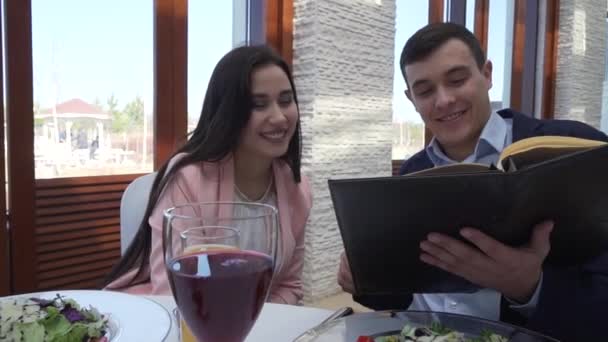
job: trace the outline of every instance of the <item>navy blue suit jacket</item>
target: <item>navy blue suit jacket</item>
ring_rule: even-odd
[[[543,282],[538,303],[535,311],[530,317],[526,318],[511,310],[503,300],[501,307],[501,320],[510,323],[522,326],[554,337],[563,341],[581,341],[596,338],[605,332],[605,325],[608,321],[608,252],[585,264],[567,268],[553,268],[546,266],[543,270]],[[569,120],[539,120],[505,108],[497,113],[505,118],[513,118],[513,142],[530,137],[547,135],[570,136],[598,140],[608,141],[607,135],[583,123]],[[406,309],[411,301],[411,296],[355,296],[354,300],[366,306],[377,310],[392,309]],[[404,162],[400,170],[401,175],[429,168],[434,166],[423,149]]]

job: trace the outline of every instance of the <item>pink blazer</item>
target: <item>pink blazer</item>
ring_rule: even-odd
[[[219,162],[204,162],[187,165],[176,172],[173,179],[165,188],[149,220],[152,231],[152,244],[150,258],[150,269],[146,271],[150,276],[150,282],[119,290],[136,294],[157,294],[170,295],[171,293],[162,254],[162,233],[163,211],[168,208],[189,202],[232,201],[234,196],[234,163],[230,156]],[[301,275],[304,261],[304,236],[306,222],[312,206],[312,197],[308,181],[303,175],[301,183],[295,183],[291,169],[284,161],[278,160],[273,163],[274,182],[276,191],[280,225],[280,239],[277,254],[280,264],[278,264],[270,294],[269,301],[277,303],[297,304],[302,297]],[[105,289],[113,289],[125,286],[134,274],[133,270],[108,285]],[[184,155],[178,155],[172,159],[172,163]]]

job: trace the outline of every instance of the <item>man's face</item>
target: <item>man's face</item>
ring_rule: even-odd
[[[411,100],[426,125],[447,152],[451,149],[474,148],[481,132],[490,115],[490,106],[488,92],[492,84],[491,74],[492,66],[488,60],[480,71],[468,46],[463,42],[457,39],[451,39],[446,42],[429,56],[422,60],[405,66],[409,88],[406,92],[407,97]]]

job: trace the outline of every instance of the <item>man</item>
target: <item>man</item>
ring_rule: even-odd
[[[554,224],[550,220],[535,225],[528,245],[520,248],[512,248],[497,241],[474,228],[464,226],[460,234],[478,248],[473,247],[445,235],[433,233],[420,243],[420,259],[425,263],[462,277],[484,288],[478,292],[463,294],[418,294],[406,298],[394,296],[354,297],[358,302],[375,309],[415,309],[459,313],[521,325],[566,341],[580,341],[599,336],[599,331],[608,316],[608,253],[577,267],[557,269],[542,265],[550,249],[550,234]],[[408,40],[401,55],[400,66],[407,85],[406,96],[413,104],[434,137],[427,148],[414,155],[402,165],[400,173],[405,174],[437,166],[461,162],[496,163],[500,152],[512,142],[528,137],[544,135],[561,135],[608,141],[607,135],[582,123],[563,120],[541,121],[508,109],[492,113],[488,92],[492,85],[492,63],[486,59],[478,41],[472,33],[462,26],[448,23],[428,25],[417,32]],[[348,263],[343,253],[337,280],[346,292],[354,293],[354,289]]]

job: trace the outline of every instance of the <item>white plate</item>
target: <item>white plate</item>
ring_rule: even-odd
[[[113,291],[79,290],[59,290],[53,291],[24,294],[0,298],[0,300],[18,297],[35,297],[49,299],[55,298],[57,294],[74,300],[83,307],[93,306],[98,309],[100,313],[110,315],[111,342],[154,341],[163,341],[170,331],[172,322],[170,315],[161,305],[147,298]]]

